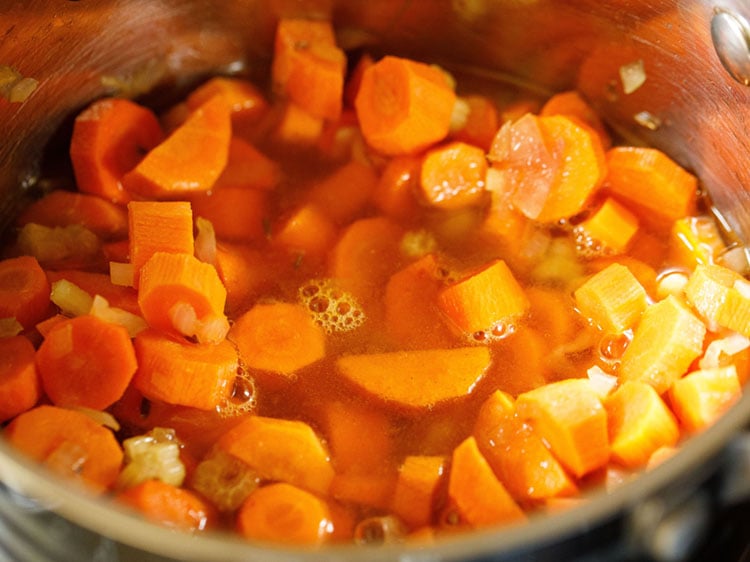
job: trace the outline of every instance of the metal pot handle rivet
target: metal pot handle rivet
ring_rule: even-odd
[[[715,50],[722,64],[729,74],[737,81],[746,86],[750,86],[750,25],[745,18],[738,14],[717,8],[711,22],[711,35]]]

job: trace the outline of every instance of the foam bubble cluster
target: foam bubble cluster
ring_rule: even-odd
[[[582,227],[578,226],[573,230],[576,250],[581,257],[589,259],[608,256],[614,253],[611,248],[608,247],[601,242],[591,237]]]
[[[331,279],[312,279],[303,284],[300,288],[298,293],[301,301],[308,309],[316,323],[322,327],[328,333],[350,331],[360,326],[365,321],[365,315],[354,297],[335,286]]]

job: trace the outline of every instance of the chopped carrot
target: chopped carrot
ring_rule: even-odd
[[[500,119],[497,107],[490,97],[479,95],[468,95],[459,98],[459,103],[465,103],[468,111],[466,116],[460,127],[451,131],[451,138],[473,145],[487,152],[500,125]]]
[[[456,98],[453,88],[441,70],[416,61],[392,56],[386,56],[365,70],[355,102],[355,106],[363,135],[370,146],[382,153],[392,155],[416,153],[445,138],[449,131],[452,113]]]
[[[554,362],[556,358],[553,351],[553,341],[550,336],[537,330],[522,326],[511,338],[505,338],[491,346],[498,351],[503,360],[493,362],[486,375],[486,384],[515,396],[544,384],[551,378],[560,376],[560,370]]]
[[[342,376],[371,396],[385,402],[402,408],[424,410],[446,401],[458,399],[469,396],[490,365],[490,354],[486,347],[465,347],[461,348],[403,351],[341,356],[336,361],[337,369]]]
[[[198,108],[165,140],[150,150],[135,168],[123,176],[122,181],[124,188],[131,193],[138,196],[164,199],[176,198],[210,190],[227,164],[231,132],[230,109],[223,97],[217,95],[207,101]]]
[[[496,475],[505,486],[510,494],[519,502],[571,495],[577,491],[576,485],[534,430],[515,415],[515,404],[510,394],[497,390],[485,400],[479,410],[473,431],[478,447]]]
[[[575,228],[577,247],[582,256],[608,254],[622,254],[628,249],[639,227],[638,217],[612,198],[607,198],[595,211]]]
[[[560,115],[577,118],[597,132],[601,140],[604,150],[609,149],[612,143],[610,136],[605,127],[600,117],[588,103],[584,100],[579,92],[573,90],[558,93],[549,98],[544,104],[539,112],[539,116]]]
[[[618,374],[620,381],[639,380],[651,384],[660,395],[667,391],[673,382],[685,374],[690,364],[702,354],[706,327],[692,312],[675,297],[671,295],[663,300],[648,307],[642,316],[631,341],[623,354]]]
[[[485,179],[487,168],[487,161],[483,149],[457,140],[428,150],[423,160],[420,176],[421,197],[430,205],[442,209],[455,209],[475,205],[482,202],[485,191]]]
[[[525,514],[511,496],[501,481],[497,479],[487,461],[482,455],[477,445],[475,438],[470,436],[454,449],[450,470],[448,495],[455,506],[461,519],[473,527],[477,528],[497,525],[504,523],[519,522],[525,520]]]
[[[289,252],[316,261],[322,261],[336,239],[338,231],[337,227],[331,219],[316,205],[312,203],[306,203],[293,210],[287,215],[282,217],[272,230],[272,242],[284,248]]]
[[[724,412],[740,399],[742,391],[734,364],[726,367],[719,367],[694,371],[675,381],[669,392],[669,396],[672,407],[681,424],[690,432],[698,432],[713,424]]]
[[[284,302],[259,303],[235,320],[227,338],[236,345],[242,362],[250,368],[277,373],[289,377],[299,370],[325,357],[325,331],[313,319],[303,306]]]
[[[62,314],[58,313],[36,324],[35,328],[42,338],[46,337],[53,327],[59,323],[65,321],[69,319],[69,317]]]
[[[144,318],[149,326],[168,333],[194,336],[202,343],[216,343],[224,338],[229,327],[224,311],[226,299],[226,291],[214,267],[200,261],[191,254],[175,254],[164,252],[155,252],[142,268],[138,294],[138,301]]]
[[[715,263],[716,259],[727,249],[714,219],[707,215],[684,217],[676,220],[672,226],[669,243],[669,253],[670,259],[680,265],[693,269],[699,264],[708,264]]]
[[[127,203],[130,199],[130,195],[123,187],[122,178],[138,164],[144,152],[151,150],[163,140],[163,133],[157,117],[148,109],[126,99],[116,98],[106,98],[95,102],[77,116],[74,125],[70,148],[70,154],[78,188],[82,192],[100,196],[106,200],[121,204]]]
[[[315,493],[326,495],[334,475],[327,451],[313,429],[305,422],[256,416],[249,416],[222,435],[217,444],[220,449],[240,459],[254,469],[262,479],[282,481]]]
[[[333,463],[338,473],[351,472],[374,472],[381,468],[382,460],[390,456],[393,444],[389,433],[391,429],[388,420],[384,414],[355,402],[333,401],[325,405],[324,418],[325,433],[331,452]]]
[[[450,347],[456,340],[438,308],[438,296],[443,284],[438,263],[434,254],[427,254],[391,276],[387,283],[384,298],[386,331],[389,337],[399,348],[412,349],[424,349]]]
[[[615,390],[604,402],[608,420],[611,454],[613,459],[628,467],[636,468],[644,466],[655,451],[662,447],[670,447],[676,444],[680,434],[676,420],[666,404],[651,385],[637,381],[626,381]]]
[[[137,293],[131,286],[118,286],[113,284],[109,275],[105,274],[78,270],[46,271],[49,282],[53,284],[64,279],[75,285],[84,291],[92,298],[97,295],[103,297],[113,306],[127,311],[133,314],[140,315],[140,308],[137,301]]]
[[[281,180],[281,173],[278,164],[263,154],[251,144],[241,138],[234,136],[230,140],[227,164],[215,183],[213,188],[230,187],[239,187],[269,191],[274,189]]]
[[[354,160],[341,167],[335,172],[309,189],[307,200],[314,204],[334,222],[338,224],[348,223],[361,212],[368,201],[377,183],[377,177],[371,166]]]
[[[525,292],[530,303],[528,325],[541,333],[545,339],[553,342],[570,341],[581,329],[580,317],[571,306],[570,297],[552,288],[536,285],[527,288]]]
[[[414,218],[419,207],[416,195],[419,187],[419,178],[421,166],[421,158],[414,156],[398,156],[390,159],[381,173],[377,184],[372,193],[372,202],[383,214],[396,220],[407,221]]]
[[[19,324],[25,328],[30,328],[45,317],[50,307],[50,284],[44,271],[35,257],[21,256],[16,258],[10,258],[0,261],[0,318],[15,318]]]
[[[128,220],[126,211],[123,207],[97,196],[58,189],[50,192],[26,208],[16,221],[16,225],[21,227],[29,223],[35,223],[50,227],[60,227],[79,224],[84,226],[102,239],[111,239],[125,237],[128,231]]]
[[[89,315],[83,315],[58,324],[50,330],[36,354],[36,363],[45,393],[58,406],[74,407],[79,406],[95,409],[105,409],[120,398],[129,384],[137,368],[136,356],[127,329]]]
[[[336,46],[331,21],[304,19],[282,18],[277,25],[271,74],[275,89],[286,96],[299,106],[314,116],[333,121],[338,119],[342,110],[346,57],[343,51]]]
[[[255,126],[268,109],[268,103],[261,92],[252,82],[239,78],[217,76],[210,79],[192,91],[186,99],[185,106],[190,111],[194,111],[214,96],[218,95],[222,96],[229,106],[231,114],[232,128],[234,132],[245,133]]]
[[[216,236],[221,240],[232,241],[243,241],[262,240],[266,233],[264,225],[267,220],[268,210],[268,194],[262,190],[239,187],[222,186],[214,188],[211,192],[198,194],[190,197],[190,201],[194,216],[208,220],[213,224]]]
[[[193,216],[190,204],[183,201],[167,202],[133,201],[128,204],[130,249],[130,260],[134,267],[135,281],[139,278],[141,268],[151,257],[156,251],[190,254],[194,254]]]
[[[349,160],[355,160],[369,163],[369,157],[365,154],[366,150],[354,110],[346,107],[338,120],[331,122],[325,122],[323,130],[315,148],[321,158],[333,162],[345,162]]]
[[[0,424],[34,407],[41,397],[42,393],[39,378],[35,364],[35,350],[30,340],[22,335],[0,339]]]
[[[33,459],[48,465],[64,476],[72,478],[79,478],[95,492],[102,492],[112,487],[119,473],[123,457],[122,449],[111,431],[98,423],[85,413],[53,406],[42,405],[21,414],[15,418],[3,432],[9,443]]]
[[[614,263],[592,276],[574,292],[576,305],[582,314],[601,330],[618,334],[635,326],[648,305],[648,297],[646,291],[636,278],[627,267],[618,263]]]
[[[417,528],[431,524],[433,510],[438,490],[447,471],[447,460],[441,456],[407,456],[399,468],[398,479],[394,491],[391,507],[394,513],[407,523],[412,528]]]
[[[396,480],[395,471],[374,468],[370,471],[358,470],[352,470],[344,472],[337,472],[332,480],[329,495],[342,503],[355,504],[381,510],[387,510],[390,504]]]
[[[309,113],[294,103],[288,102],[278,107],[273,116],[273,124],[272,139],[277,143],[283,146],[304,147],[314,146],[319,140],[324,130],[324,120]]]
[[[640,259],[635,258],[630,255],[620,255],[597,258],[587,261],[587,273],[597,273],[616,263],[628,268],[645,290],[648,295],[653,298],[657,295],[657,271],[650,265]]]
[[[237,244],[222,243],[217,246],[216,257],[216,267],[227,292],[226,308],[229,314],[233,316],[245,311],[252,298],[258,295],[264,288],[269,286],[272,280],[273,271],[278,271],[272,267],[270,260],[257,249]]]
[[[699,264],[692,273],[685,288],[685,294],[688,301],[711,326],[719,326],[738,332],[746,337],[750,337],[750,285],[741,275],[730,269],[719,265],[705,265]]]
[[[147,399],[206,410],[215,409],[223,405],[231,395],[238,368],[238,357],[234,348],[226,339],[216,344],[208,344],[192,343],[170,337],[154,330],[145,330],[135,337],[134,346],[138,364],[138,369],[132,383]]]
[[[605,180],[606,187],[615,196],[635,205],[660,219],[672,221],[694,213],[697,196],[697,179],[657,149],[638,147],[614,147],[607,152],[607,174]]]
[[[272,541],[276,543],[300,545],[321,545],[328,539],[333,525],[329,508],[324,500],[309,492],[284,482],[265,485],[252,492],[239,509],[236,518],[236,527],[240,535],[248,539],[259,541]]]
[[[216,521],[217,516],[214,508],[200,496],[186,489],[166,483],[160,480],[150,479],[120,492],[114,498],[124,505],[132,507],[149,520],[165,526],[185,531],[201,531],[211,527]]]
[[[504,261],[496,260],[491,262],[478,271],[442,290],[438,296],[438,306],[459,332],[469,337],[484,333],[491,339],[497,334],[504,334],[513,329],[515,322],[529,309],[529,302],[523,290]]]
[[[580,477],[606,465],[609,458],[609,449],[606,412],[589,381],[584,379],[568,379],[548,384],[520,395],[516,402],[516,410],[521,420],[528,420],[540,437],[548,443],[551,451],[562,464],[576,476]]]

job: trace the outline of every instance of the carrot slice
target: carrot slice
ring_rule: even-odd
[[[398,479],[394,490],[391,508],[395,514],[405,521],[411,528],[418,528],[430,524],[438,490],[447,471],[447,460],[441,456],[407,456],[399,468]]]
[[[390,159],[382,171],[378,182],[372,194],[372,202],[382,213],[394,219],[406,222],[413,219],[417,213],[419,206],[416,195],[419,187],[419,178],[421,166],[421,158],[414,156],[398,156]]]
[[[88,485],[90,490],[100,493],[112,487],[119,473],[123,458],[123,452],[111,431],[83,413],[53,406],[42,405],[21,414],[14,419],[3,432],[8,442],[33,459],[46,464],[54,470],[71,479],[79,478]]]
[[[116,307],[139,316],[141,312],[137,300],[137,293],[132,287],[113,285],[110,275],[99,273],[76,270],[46,271],[49,282],[53,284],[60,280],[66,280],[83,290],[92,298],[98,295],[106,299],[112,307]]]
[[[148,109],[126,99],[118,98],[106,98],[95,102],[76,117],[71,139],[70,154],[78,188],[82,192],[100,196],[109,201],[121,204],[127,203],[131,197],[123,187],[122,178],[138,164],[143,154],[158,145],[163,140],[163,132],[155,115]]]
[[[623,354],[618,374],[620,381],[639,380],[651,384],[660,395],[668,390],[672,383],[686,373],[691,363],[702,354],[706,327],[692,312],[675,297],[671,295],[663,300],[647,308],[643,314],[631,341]]]
[[[325,501],[309,492],[286,483],[281,482],[263,486],[252,492],[239,509],[236,518],[236,528],[240,535],[248,539],[285,544],[306,545],[322,545],[329,536],[333,525],[330,511]]]
[[[84,226],[101,238],[106,239],[120,238],[126,236],[128,232],[128,220],[126,211],[121,206],[106,200],[101,197],[82,193],[77,193],[60,189],[52,191],[33,203],[23,211],[16,221],[16,226],[23,226],[29,223],[35,223],[50,227],[59,227],[79,224]]]
[[[335,172],[310,188],[308,192],[308,200],[314,204],[337,224],[343,224],[351,222],[354,217],[360,213],[368,201],[377,183],[377,177],[371,166],[354,160],[341,167]]]
[[[138,196],[165,199],[181,197],[187,194],[207,191],[212,187],[226,165],[231,137],[231,124],[229,107],[223,96],[214,96],[197,109],[166,139],[148,152],[138,165],[121,179],[126,190]]]
[[[290,376],[295,372],[325,357],[325,332],[312,318],[305,308],[300,305],[281,302],[256,305],[237,319],[230,330],[228,337],[236,346],[244,364],[252,368]]]
[[[606,465],[609,458],[609,448],[606,412],[589,381],[584,379],[568,379],[548,384],[520,395],[516,402],[516,410],[521,419],[530,421],[535,430],[549,445],[551,451],[560,462],[578,478]]]
[[[465,104],[467,112],[465,119],[459,127],[452,130],[450,135],[453,139],[473,145],[487,152],[500,126],[500,119],[498,110],[495,104],[489,97],[481,95],[468,95],[459,98],[459,103]]]
[[[233,346],[225,340],[215,344],[196,344],[175,339],[154,330],[145,330],[137,335],[134,341],[134,347],[138,363],[138,369],[133,380],[133,385],[148,399],[206,410],[216,409],[224,404],[231,395],[238,368],[238,358]]]
[[[487,170],[487,162],[484,151],[480,148],[466,143],[455,141],[430,149],[423,159],[420,176],[421,197],[430,205],[442,209],[457,209],[481,203],[485,192],[485,178]]]
[[[325,423],[325,432],[335,467],[338,473],[353,472],[374,472],[380,469],[384,459],[388,458],[392,451],[393,444],[389,434],[390,428],[388,420],[383,413],[353,402],[334,401],[325,405],[324,417]]]
[[[458,399],[469,395],[488,369],[491,357],[486,347],[465,347],[462,348],[403,351],[343,356],[336,360],[337,369],[343,377],[357,386],[370,396],[402,408],[424,410],[448,400]]]
[[[197,109],[214,96],[218,95],[222,96],[230,108],[233,131],[246,132],[256,125],[259,120],[268,110],[268,103],[258,88],[252,83],[244,79],[218,76],[210,79],[192,91],[185,100],[185,104],[188,110],[193,111]]]
[[[448,495],[455,506],[461,519],[476,528],[498,525],[502,523],[520,522],[526,518],[524,513],[508,492],[503,483],[499,481],[480,451],[474,437],[468,437],[454,450],[450,470]]]
[[[238,458],[256,470],[260,478],[286,482],[315,493],[326,495],[334,475],[327,451],[313,429],[305,422],[256,416],[250,416],[222,435],[217,444],[220,449]]]
[[[355,102],[355,106],[362,133],[369,145],[385,154],[392,155],[416,153],[445,138],[448,133],[456,97],[451,85],[443,72],[438,69],[416,61],[392,56],[387,56],[365,70]]]
[[[574,228],[576,239],[577,248],[583,256],[621,254],[627,250],[634,238],[639,228],[639,222],[637,216],[631,212],[625,207],[612,198],[607,198],[591,215]]]
[[[606,399],[604,403],[607,414],[612,458],[618,461],[627,467],[643,467],[655,451],[662,447],[670,447],[676,444],[680,434],[675,418],[665,403],[651,385],[637,381],[626,381]]]
[[[224,338],[229,327],[224,311],[226,299],[226,291],[214,267],[200,261],[192,255],[157,252],[143,265],[139,284],[138,301],[144,318],[150,326],[167,333],[194,336],[202,343],[216,343]]]
[[[53,403],[60,406],[80,406],[95,409],[106,409],[121,397],[132,379],[137,367],[136,357],[128,332],[124,327],[106,322],[93,316],[83,315],[58,324],[50,330],[36,353],[36,362],[44,390]]]
[[[539,116],[560,115],[577,118],[590,127],[599,135],[604,149],[609,149],[612,143],[611,138],[598,114],[581,96],[579,92],[575,91],[566,91],[555,94],[547,100],[539,111]]]
[[[41,397],[42,393],[39,377],[35,364],[35,350],[30,340],[22,335],[0,339],[0,424],[34,407]]]
[[[267,232],[264,225],[268,218],[268,197],[266,192],[256,189],[248,189],[244,187],[215,186],[211,192],[198,194],[190,197],[190,201],[194,216],[209,220],[213,224],[216,236],[221,240],[238,242],[245,241],[262,240]]]
[[[293,210],[287,215],[281,218],[273,228],[272,241],[276,244],[284,248],[289,252],[317,261],[322,261],[324,257],[335,241],[338,231],[337,227],[331,219],[313,203],[306,203]]]
[[[683,426],[690,432],[698,432],[710,426],[728,409],[741,398],[742,391],[734,364],[726,367],[719,367],[695,371],[674,382],[670,390],[669,395],[673,410]]]
[[[248,142],[234,135],[230,140],[227,164],[214,184],[214,188],[229,187],[239,187],[269,191],[274,189],[281,179],[281,172],[277,163],[266,156]]]
[[[274,115],[274,127],[271,137],[273,141],[283,146],[301,147],[305,148],[313,146],[317,143],[323,134],[325,122],[322,118],[313,115],[292,102],[288,102],[276,108]]]
[[[215,510],[210,504],[193,492],[158,480],[147,480],[139,484],[120,492],[115,496],[116,500],[135,509],[142,515],[148,519],[159,524],[184,531],[201,531],[212,526],[215,522],[217,517]]]
[[[25,328],[30,328],[44,318],[50,306],[50,285],[44,271],[37,260],[30,256],[21,256],[0,261],[0,318],[15,318],[18,323]]]
[[[227,311],[231,316],[235,316],[242,312],[246,311],[251,300],[272,283],[272,262],[257,249],[238,244],[221,243],[217,246],[216,259],[216,265],[221,279],[227,291]]]

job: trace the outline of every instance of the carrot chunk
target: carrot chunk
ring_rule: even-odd
[[[194,216],[209,220],[213,224],[216,236],[221,240],[237,242],[244,241],[262,240],[266,234],[264,224],[268,217],[268,200],[267,193],[261,190],[242,187],[221,186],[215,188],[209,193],[203,193],[189,197]]]
[[[75,270],[46,271],[49,282],[53,284],[60,280],[66,280],[83,290],[92,298],[98,295],[106,299],[111,306],[120,308],[136,315],[140,315],[140,308],[137,301],[137,292],[131,287],[114,285],[107,274]]]
[[[695,371],[674,382],[669,392],[670,400],[674,411],[683,426],[690,432],[697,432],[706,428],[711,425],[730,407],[741,398],[742,392],[734,365],[719,367]]]
[[[699,264],[691,275],[685,288],[685,294],[688,301],[710,325],[723,327],[740,333],[746,337],[750,337],[750,285],[741,275],[723,266]]]
[[[429,204],[440,209],[456,209],[481,203],[485,190],[485,178],[487,170],[487,161],[483,150],[470,144],[455,141],[444,145],[430,149],[423,159],[420,176],[421,196]]]
[[[679,429],[673,414],[652,386],[638,381],[626,381],[604,401],[608,422],[612,458],[626,466],[634,468],[644,466],[655,451],[662,447],[670,447],[676,444],[679,437]]]
[[[421,158],[414,156],[398,156],[390,159],[381,173],[377,185],[372,194],[372,202],[384,214],[396,220],[407,221],[415,217],[418,207],[417,192],[421,166]]]
[[[450,135],[453,139],[471,144],[487,152],[500,125],[500,117],[496,105],[489,97],[481,95],[470,95],[460,97],[458,103],[465,103],[467,112],[465,118],[458,128],[453,128]]]
[[[240,459],[254,469],[262,479],[282,481],[322,495],[327,493],[334,475],[327,451],[313,429],[305,422],[255,416],[250,416],[226,432],[218,441],[218,448]]]
[[[14,419],[4,431],[5,438],[20,451],[66,477],[80,480],[90,486],[90,491],[102,492],[112,487],[119,473],[123,458],[123,452],[112,432],[83,413],[54,406],[42,405],[21,414]]]
[[[580,287],[574,293],[576,304],[581,313],[603,331],[617,334],[635,326],[648,305],[648,299],[645,289],[627,267],[618,263],[614,263],[592,276]]]
[[[35,406],[41,397],[42,391],[35,363],[35,350],[30,340],[22,335],[0,339],[0,423],[7,421]]]
[[[622,254],[627,250],[634,238],[639,228],[639,222],[637,216],[631,212],[625,207],[612,198],[607,198],[596,210],[592,215],[587,218],[575,228],[577,247],[584,256],[602,254]]]
[[[639,380],[651,384],[660,395],[667,391],[674,381],[686,373],[690,364],[702,354],[706,326],[676,298],[671,295],[663,300],[647,308],[643,314],[631,341],[623,354],[618,374],[620,381]]]
[[[324,415],[326,435],[331,452],[333,462],[337,472],[375,472],[381,469],[382,460],[390,456],[393,444],[389,434],[390,427],[386,416],[382,413],[354,402],[334,401],[326,405]]]
[[[273,190],[278,184],[281,179],[281,173],[278,164],[263,154],[251,144],[241,138],[233,136],[230,141],[226,166],[214,184],[214,188],[229,187],[238,187],[268,191]]]
[[[35,257],[21,256],[0,261],[0,318],[15,318],[18,323],[25,328],[30,328],[45,317],[50,305],[50,284],[44,271]]]
[[[400,467],[391,505],[393,512],[413,528],[418,528],[430,524],[438,489],[447,471],[447,459],[441,456],[407,456]]]
[[[445,138],[449,131],[452,113],[456,98],[454,91],[443,72],[438,69],[416,61],[392,56],[386,56],[365,70],[355,102],[355,106],[363,136],[374,149],[389,155],[416,153]]]
[[[325,332],[313,319],[304,307],[296,304],[277,302],[276,303],[258,304],[236,319],[227,337],[236,345],[243,363],[252,368],[290,376],[295,372],[325,357]]]
[[[192,343],[175,339],[154,330],[145,330],[137,335],[134,341],[134,347],[138,363],[138,368],[132,384],[148,399],[206,410],[216,409],[224,404],[231,394],[238,367],[238,358],[233,346],[225,340],[215,345],[209,344]]]
[[[217,95],[222,96],[228,105],[231,113],[232,128],[236,131],[245,132],[258,123],[259,119],[268,111],[268,103],[258,88],[252,83],[244,79],[218,76],[209,80],[191,92],[185,100],[185,104],[190,111],[196,110],[211,98]]]
[[[397,406],[410,409],[426,409],[445,401],[464,397],[470,394],[489,366],[491,357],[486,347],[467,347],[461,348],[404,351],[342,356],[335,361],[340,375],[362,389],[369,395]]]
[[[530,421],[535,430],[549,445],[551,451],[563,465],[575,475],[579,477],[604,466],[609,459],[609,448],[606,412],[589,381],[582,379],[569,379],[548,384],[520,395],[516,402],[516,409],[521,419]]]
[[[293,210],[287,215],[281,218],[273,229],[272,240],[275,244],[285,248],[288,252],[321,261],[335,241],[338,231],[336,224],[322,211],[314,203],[307,203]]]
[[[593,129],[599,136],[605,149],[608,149],[612,143],[610,136],[605,127],[600,117],[588,103],[582,98],[579,92],[575,91],[566,91],[554,95],[547,100],[539,111],[539,116],[562,115],[578,119]]]
[[[231,123],[229,106],[222,96],[214,96],[198,108],[165,140],[150,150],[135,168],[123,176],[122,181],[124,188],[135,195],[160,199],[167,199],[181,197],[187,194],[207,191],[212,187],[227,163],[231,133]]]
[[[354,217],[359,214],[369,200],[378,180],[374,171],[370,165],[353,160],[340,168],[321,182],[314,185],[309,189],[307,200],[315,205],[333,221],[338,224],[350,223]]]
[[[45,393],[56,405],[72,407],[79,406],[95,409],[105,409],[118,400],[128,387],[138,365],[129,334],[124,327],[106,322],[90,315],[84,315],[59,323],[50,330],[36,353],[36,363]]]
[[[461,519],[473,527],[484,527],[525,520],[524,513],[508,492],[503,483],[499,481],[480,451],[474,437],[468,437],[454,450],[450,469],[448,494]]]
[[[77,116],[74,125],[70,148],[70,154],[78,188],[82,192],[97,195],[109,201],[121,204],[127,203],[132,196],[123,188],[122,178],[140,162],[143,153],[152,149],[162,141],[163,133],[157,117],[148,109],[126,99],[118,98],[106,98],[95,102]]]
[[[712,217],[705,215],[679,218],[673,223],[669,243],[669,258],[681,265],[694,269],[699,264],[712,264],[727,249],[715,221]]]

